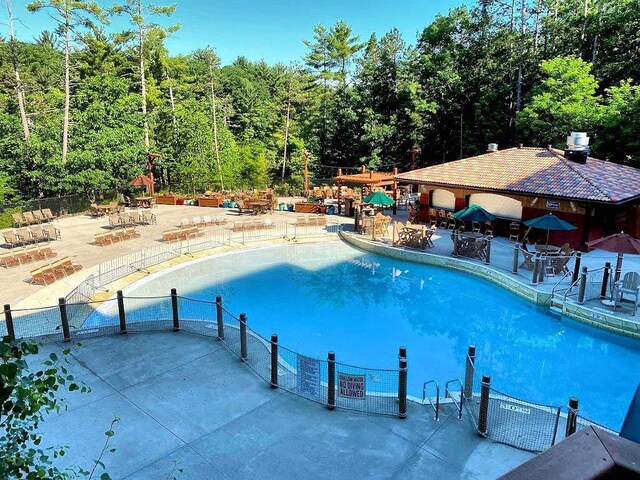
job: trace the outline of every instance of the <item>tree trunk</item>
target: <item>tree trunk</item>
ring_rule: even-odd
[[[540,15],[541,17],[541,0],[537,0],[536,5],[535,27],[533,47],[533,51],[534,55],[537,55],[539,39]]]
[[[19,72],[18,58],[16,49],[13,22],[14,19],[12,14],[11,5],[8,0],[5,0],[5,5],[8,13],[10,40],[10,45],[12,60],[16,81],[16,94],[23,130],[24,139],[27,140],[30,134],[30,131],[27,117],[25,104],[24,91]]]
[[[167,79],[169,80],[169,91],[170,103],[172,115],[173,137],[174,157],[177,149],[177,142],[178,130],[176,113],[175,106],[175,101],[173,93],[173,89],[171,80],[167,75]]]
[[[68,6],[65,15],[64,37],[65,47],[64,72],[65,77],[64,82],[65,96],[64,103],[63,126],[62,153],[62,163],[64,164],[66,161],[68,150],[69,120],[70,106],[70,49],[69,32],[70,30]]]
[[[524,55],[524,51],[521,51],[519,56],[518,75],[517,81],[516,100],[516,114],[521,110],[522,102],[522,94],[523,72]],[[526,0],[521,0],[521,33],[522,35],[521,42],[526,42],[526,20],[525,16],[526,8]]]
[[[288,90],[287,105],[286,114],[285,129],[284,140],[283,157],[281,177],[281,181],[284,182],[286,162],[287,155],[287,151],[289,136],[290,114],[291,99],[292,77],[290,77],[289,80]]]
[[[214,148],[220,179],[221,184],[221,188],[224,192],[224,184],[223,175],[220,158],[219,151],[218,135],[217,122],[217,111],[216,98],[214,84],[213,63],[212,65],[211,60],[209,64],[210,82],[211,100],[212,116],[213,126],[214,144]]]
[[[145,77],[144,58],[144,34],[142,20],[140,21],[138,30],[140,70],[141,87],[142,107],[143,120],[144,136],[144,141],[147,152],[150,150],[149,129],[147,115],[146,83]],[[138,15],[139,19],[142,19],[141,1],[138,1]]]

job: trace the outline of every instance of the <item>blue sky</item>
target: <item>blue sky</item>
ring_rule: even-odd
[[[323,22],[327,27],[342,19],[352,26],[355,32],[365,41],[373,31],[380,36],[396,26],[408,43],[415,43],[416,35],[439,13],[446,14],[449,9],[463,4],[465,0],[315,0],[178,0],[176,12],[166,24],[179,22],[183,27],[166,42],[172,54],[185,53],[209,45],[215,48],[225,65],[241,54],[252,60],[264,59],[269,63],[299,61],[307,50],[301,40],[311,38],[314,25]],[[53,28],[53,24],[45,12],[31,13],[26,11],[25,6],[28,2],[24,0],[14,0],[14,14],[22,23],[15,24],[18,38],[29,40],[36,36],[43,30]],[[125,29],[126,25],[121,21],[117,21],[109,28],[114,31]],[[173,3],[160,0],[154,0],[158,4],[167,5]],[[99,0],[100,5],[106,6],[112,3]],[[5,23],[6,15],[3,8],[2,23]],[[5,26],[2,36],[7,36]]]

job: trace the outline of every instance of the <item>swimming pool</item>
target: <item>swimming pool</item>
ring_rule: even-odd
[[[265,337],[277,332],[280,344],[309,356],[325,358],[328,351],[335,351],[338,361],[363,366],[397,369],[398,346],[407,346],[409,366],[409,394],[421,398],[423,381],[437,379],[441,385],[447,380],[463,377],[467,346],[476,345],[478,373],[491,375],[493,387],[508,394],[538,403],[565,405],[571,395],[579,398],[581,415],[618,430],[640,377],[640,342],[550,316],[534,305],[489,282],[464,274],[361,252],[340,242],[295,244],[230,253],[177,266],[138,282],[125,291],[125,295],[145,296],[166,295],[173,286],[180,295],[210,301],[220,294],[228,311],[248,314],[250,327]],[[97,314],[87,320],[87,326],[108,321]]]

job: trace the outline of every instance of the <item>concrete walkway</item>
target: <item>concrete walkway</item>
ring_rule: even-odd
[[[408,420],[329,410],[322,406],[279,390],[271,389],[215,339],[173,332],[103,337],[84,341],[81,347],[74,346],[69,370],[93,389],[89,394],[67,393],[68,408],[57,414],[51,414],[41,425],[45,445],[69,445],[68,453],[59,460],[58,467],[79,466],[91,469],[105,442],[105,433],[114,417],[120,418],[109,446],[117,451],[102,456],[106,469],[114,479],[294,479],[390,478],[397,479],[493,479],[530,458],[531,454],[490,442],[476,435],[468,413],[459,422],[451,405],[442,406],[440,422],[434,422],[431,408],[410,403]],[[63,345],[45,345],[36,360],[42,361],[52,352],[61,352]]]

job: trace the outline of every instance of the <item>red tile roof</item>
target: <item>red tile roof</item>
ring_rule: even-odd
[[[640,169],[617,164],[589,157],[584,165],[566,159],[562,150],[526,147],[524,148],[512,148],[402,173],[395,177],[398,182],[435,184],[532,195],[560,197],[570,199],[612,203],[618,203],[640,196]]]

